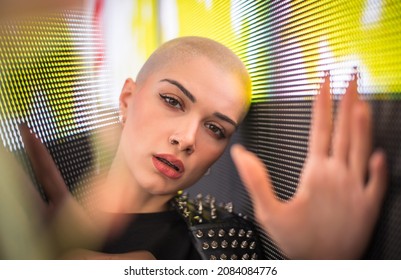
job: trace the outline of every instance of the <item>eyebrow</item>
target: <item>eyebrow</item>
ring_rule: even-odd
[[[227,116],[221,113],[217,112],[215,112],[214,115],[215,116],[218,118],[231,124],[236,128],[238,128],[238,124],[233,120]]]
[[[175,80],[167,79],[163,79],[159,82],[167,82],[174,85],[180,89],[183,93],[183,94],[189,98],[192,103],[196,103],[196,99],[194,95],[189,92],[184,86],[177,81]]]

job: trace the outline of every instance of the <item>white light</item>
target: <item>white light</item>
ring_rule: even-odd
[[[177,6],[176,0],[166,0],[164,1],[160,1],[160,15],[161,27],[161,31],[163,35],[163,40],[166,41],[178,37],[179,32],[179,28]]]
[[[376,23],[380,21],[383,9],[383,1],[381,0],[366,0],[365,3],[365,8],[364,8],[361,21],[362,21],[363,26],[368,26]]]

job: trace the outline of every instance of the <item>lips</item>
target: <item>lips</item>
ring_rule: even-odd
[[[164,154],[157,154],[152,157],[153,164],[156,169],[161,173],[167,177],[173,179],[179,179],[183,174],[185,170],[184,165],[181,160],[172,155]]]

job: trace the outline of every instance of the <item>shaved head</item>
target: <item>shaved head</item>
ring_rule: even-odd
[[[136,83],[139,85],[143,83],[152,72],[168,67],[174,64],[182,64],[191,60],[192,58],[203,57],[207,58],[223,71],[236,75],[244,86],[244,91],[248,101],[248,105],[249,107],[251,96],[251,80],[248,72],[244,64],[234,52],[225,46],[211,39],[193,36],[187,37],[180,37],[169,41],[161,45],[149,58],[142,67],[137,76]],[[207,69],[202,69],[203,71],[207,71]]]

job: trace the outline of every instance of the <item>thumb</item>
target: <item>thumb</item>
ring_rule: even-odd
[[[261,213],[267,214],[266,212],[271,211],[278,203],[272,187],[271,181],[267,170],[263,162],[253,153],[247,150],[242,146],[236,143],[231,149],[231,155],[243,182],[249,192],[253,202],[256,214]]]

